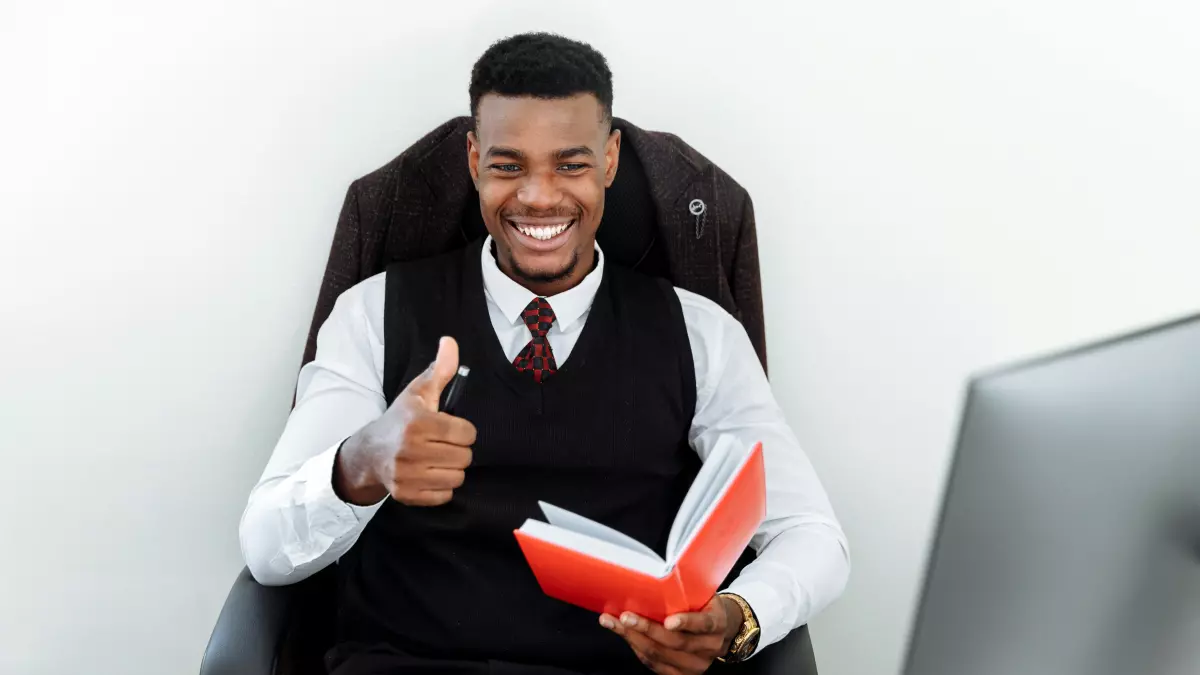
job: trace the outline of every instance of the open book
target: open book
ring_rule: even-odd
[[[529,519],[515,533],[525,557],[544,592],[550,596],[593,611],[618,616],[625,610],[659,622],[672,614],[700,610],[712,597],[750,541],[765,516],[765,480],[761,442],[748,449],[727,436],[720,439],[698,473],[684,499],[670,530],[665,558],[633,538],[584,517],[546,503],[540,504],[548,522]]]

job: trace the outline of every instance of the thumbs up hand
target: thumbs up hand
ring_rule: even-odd
[[[476,429],[470,422],[437,410],[441,394],[458,369],[458,344],[451,338],[445,337],[440,340],[436,360],[401,392],[383,415],[365,426],[346,441],[338,452],[334,470],[334,488],[343,500],[360,505],[375,504],[387,495],[410,506],[438,506],[451,500],[454,490],[462,485],[472,458],[471,446],[476,440]]]

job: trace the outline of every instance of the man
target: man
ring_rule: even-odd
[[[295,409],[242,518],[241,542],[249,569],[262,584],[292,584],[338,561],[338,637],[326,663],[335,675],[424,672],[631,672],[639,661],[658,673],[702,673],[716,659],[741,661],[808,621],[841,593],[849,573],[847,545],[825,493],[776,404],[746,330],[727,311],[703,297],[606,262],[595,240],[608,188],[617,173],[622,133],[612,128],[612,77],[602,56],[586,45],[550,34],[516,36],[491,46],[474,67],[470,89],[474,129],[467,137],[467,162],[489,237],[447,254],[393,266],[342,293],[320,330],[314,360],[301,369]],[[720,435],[731,434],[744,446],[763,441],[768,481],[767,517],[751,543],[759,554],[705,608],[656,623],[631,614],[598,616],[542,595],[511,533],[545,500],[605,523],[661,551],[684,493]],[[439,398],[461,362],[473,370],[453,413],[439,412]]]

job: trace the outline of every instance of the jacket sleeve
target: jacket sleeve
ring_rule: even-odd
[[[731,291],[738,310],[738,316],[748,335],[755,351],[766,372],[767,368],[767,356],[765,327],[756,226],[752,202],[748,193],[743,193],[744,197],[737,233],[733,264],[729,281]]]
[[[334,234],[331,249],[320,288],[304,352],[302,365],[311,362],[315,356],[319,329],[329,316],[338,297],[361,279],[362,251],[362,228],[360,216],[360,181],[355,181],[348,189]]]

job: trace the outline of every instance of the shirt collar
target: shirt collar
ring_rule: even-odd
[[[489,234],[484,243],[481,255],[482,272],[485,292],[499,308],[503,315],[515,323],[522,322],[521,314],[536,294],[522,286],[500,270],[492,252],[493,239]],[[595,244],[596,264],[580,283],[567,291],[551,296],[545,296],[554,311],[556,324],[560,330],[566,330],[590,309],[603,276],[604,258],[600,246]]]

